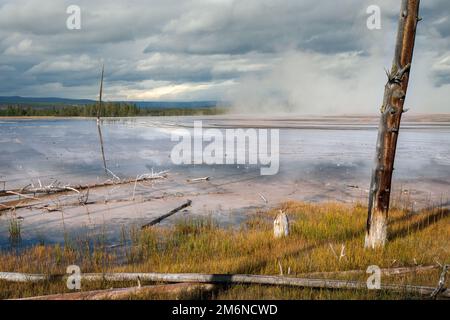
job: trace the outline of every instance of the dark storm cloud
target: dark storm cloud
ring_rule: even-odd
[[[151,38],[145,52],[183,52],[191,54],[242,54],[253,52],[274,53],[294,48],[308,49],[333,53],[361,49],[364,41],[360,36],[361,31],[365,26],[364,6],[355,7],[355,10],[348,10],[350,1],[340,1],[340,5],[336,5],[330,10],[330,2],[304,1],[263,1],[250,0],[246,1],[223,2],[218,5],[212,5],[204,7],[194,7],[169,22],[164,28],[162,33]]]
[[[362,61],[378,61],[374,55],[391,55],[392,42],[399,5],[398,1],[382,0],[343,0],[339,1],[295,0],[184,0],[131,0],[96,1],[80,0],[0,0],[0,95],[57,95],[73,97],[94,98],[98,89],[98,77],[101,64],[106,64],[106,96],[112,99],[127,98],[135,95],[156,97],[162,92],[161,99],[182,99],[188,97],[227,98],[232,88],[252,77],[262,79],[273,72],[288,52],[290,60],[302,65],[291,54],[296,52],[309,59],[324,61],[324,70],[334,75],[337,80],[351,78]],[[447,0],[422,1],[422,22],[418,36],[418,57],[430,64],[426,75],[437,88],[450,84],[449,52],[450,22],[449,14],[450,4]],[[371,32],[366,27],[366,8],[374,3],[382,8],[383,30]],[[82,30],[67,30],[66,25],[66,8],[74,3],[82,9]],[[271,90],[286,94],[283,88]],[[172,86],[178,90],[164,90]]]

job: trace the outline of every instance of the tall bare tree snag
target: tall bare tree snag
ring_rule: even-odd
[[[402,0],[396,46],[394,59],[391,71],[388,75],[388,81],[386,85],[381,113],[376,151],[376,166],[372,173],[371,188],[370,186],[367,228],[365,243],[366,248],[375,248],[384,246],[387,240],[387,227],[392,175],[394,168],[394,164],[397,142],[402,114],[407,90],[413,54],[417,24],[420,20],[419,16],[419,8],[420,0]]]
[[[102,67],[101,80],[100,85],[99,102],[97,110],[97,125],[100,142],[102,156],[105,173],[105,174],[109,174],[107,169],[105,156],[104,149],[102,133],[101,128],[100,116],[102,105],[102,95],[103,89],[104,69],[104,64]]]

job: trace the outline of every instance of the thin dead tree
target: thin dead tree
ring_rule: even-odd
[[[365,247],[370,248],[383,247],[387,240],[387,224],[391,189],[391,185],[397,142],[402,114],[405,112],[404,105],[409,79],[414,47],[417,24],[421,20],[418,15],[420,0],[402,0],[394,58],[391,70],[388,74],[388,81],[386,85],[381,113],[376,151],[376,166],[372,173],[371,187],[369,193],[369,203]]]
[[[100,85],[99,102],[97,110],[97,125],[100,142],[102,156],[105,173],[106,174],[108,174],[108,170],[107,168],[104,150],[103,138],[102,136],[101,125],[100,116],[102,108],[102,97],[103,89],[104,69],[104,64],[102,67],[101,80]]]

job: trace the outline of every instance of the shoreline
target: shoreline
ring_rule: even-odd
[[[186,118],[191,119],[200,118],[222,120],[245,120],[271,122],[269,121],[293,122],[297,121],[304,122],[343,122],[351,120],[353,124],[355,120],[359,120],[361,124],[372,124],[378,126],[379,115],[375,113],[371,114],[335,114],[331,115],[309,114],[252,114],[228,113],[213,115],[147,115],[107,117],[101,117],[102,120],[132,119],[173,118]],[[450,126],[450,113],[437,113],[433,114],[415,113],[408,113],[403,116],[404,124],[419,123],[444,123]],[[90,117],[82,116],[0,116],[0,120],[44,120],[48,119],[77,120],[96,120],[95,116]]]
[[[31,208],[17,208],[15,215],[22,218],[23,239],[36,242],[40,238],[63,242],[65,231],[95,233],[104,225],[113,237],[117,238],[123,225],[141,224],[175,208],[183,201],[192,200],[194,204],[182,216],[187,217],[205,217],[211,215],[225,225],[237,225],[255,212],[276,206],[286,201],[304,201],[314,203],[332,201],[366,204],[375,147],[375,133],[372,129],[345,131],[350,119],[343,125],[341,116],[334,116],[335,123],[329,117],[299,119],[282,117],[269,119],[262,116],[250,119],[235,115],[221,116],[104,118],[107,124],[103,126],[108,167],[122,179],[133,179],[152,170],[161,171],[170,170],[168,179],[156,182],[112,186],[90,191],[89,199],[95,203],[79,207],[72,205],[85,191],[51,199],[40,199],[40,204]],[[41,124],[37,122],[28,126],[19,122],[11,126],[4,125],[2,167],[0,180],[5,181],[7,190],[19,190],[29,184],[46,186],[57,180],[61,185],[99,183],[113,177],[105,175],[100,162],[97,132],[93,117],[92,123],[70,122],[64,125]],[[242,165],[224,166],[193,165],[175,166],[170,159],[171,147],[176,144],[170,141],[172,131],[190,124],[197,119],[205,119],[204,127],[223,128],[229,126],[282,128],[280,155],[280,172],[274,176],[260,176],[259,167]],[[393,203],[407,200],[410,212],[435,204],[449,204],[450,197],[448,144],[449,128],[431,127],[422,122],[401,136],[403,149],[399,155],[393,187]],[[5,211],[0,228],[0,243],[7,244],[10,213]],[[209,181],[187,182],[206,176],[210,177]],[[297,131],[290,130],[293,123],[297,125]],[[30,122],[36,118],[19,119]],[[44,119],[62,119],[58,116]],[[323,122],[330,122],[326,129]],[[62,223],[62,214],[67,223]]]

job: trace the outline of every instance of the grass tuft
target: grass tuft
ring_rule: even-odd
[[[9,238],[11,246],[16,246],[20,244],[22,238],[21,237],[21,225],[19,220],[14,217],[10,219],[8,231],[9,231]]]

